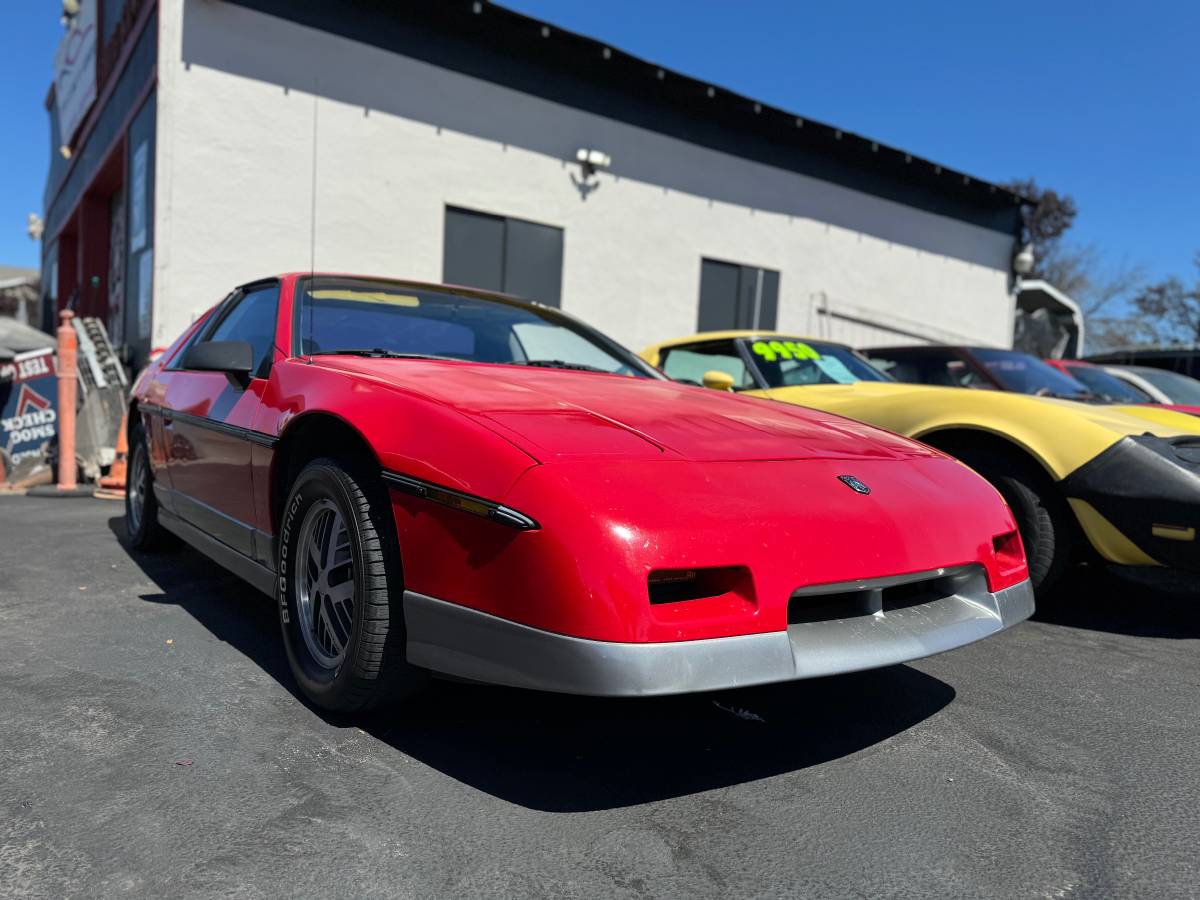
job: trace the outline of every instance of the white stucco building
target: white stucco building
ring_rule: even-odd
[[[134,357],[166,342],[236,283],[282,270],[321,269],[475,284],[558,304],[634,347],[701,328],[771,326],[861,344],[922,341],[1010,345],[1013,331],[1012,258],[1019,229],[1020,198],[997,186],[641,60],[601,43],[478,0],[384,4],[355,0],[326,5],[273,0],[99,0],[101,22],[119,22],[99,44],[96,100],[74,134],[62,136],[50,94],[53,146],[71,146],[70,160],[55,153],[46,196],[45,271],[54,303],[94,304]],[[581,148],[607,164],[592,170],[576,161]]]

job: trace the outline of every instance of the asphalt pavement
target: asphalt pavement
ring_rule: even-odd
[[[861,674],[728,693],[634,701],[584,699],[439,682],[410,707],[373,718],[337,720],[306,706],[290,682],[272,603],[190,549],[147,557],[126,548],[118,502],[0,496],[0,897],[726,897],[1167,898],[1200,896],[1200,595],[1194,582],[1160,586],[1083,569],[1060,607],[995,638],[921,662]]]

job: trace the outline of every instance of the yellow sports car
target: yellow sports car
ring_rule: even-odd
[[[1035,588],[1049,589],[1077,550],[1089,546],[1104,560],[1123,565],[1164,565],[1200,572],[1200,418],[1159,410],[1152,421],[1118,406],[1104,406],[1012,393],[897,383],[846,346],[779,333],[730,331],[705,333],[657,344],[642,351],[642,357],[676,380],[821,409],[916,438],[962,460],[990,480],[1014,510],[1025,544]]]

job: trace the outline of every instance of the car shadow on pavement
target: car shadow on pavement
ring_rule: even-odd
[[[1200,639],[1200,577],[1165,570],[1097,565],[1082,565],[1066,576],[1064,584],[1047,603],[1039,600],[1035,619],[1045,623],[1132,636],[1177,639]]]
[[[530,809],[560,812],[612,809],[716,789],[797,770],[866,750],[930,718],[955,698],[952,686],[906,665],[822,679],[716,693],[645,699],[588,698],[436,680],[397,711],[355,717],[333,716],[311,706],[296,690],[281,644],[274,603],[190,548],[151,556],[128,548],[121,517],[108,523],[124,549],[163,593],[142,595],[145,601],[179,606],[221,640],[251,659],[325,722],[337,728],[357,727],[401,752],[476,789]]]

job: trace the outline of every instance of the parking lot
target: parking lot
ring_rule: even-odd
[[[290,683],[272,603],[189,549],[149,558],[125,549],[119,503],[6,496],[0,507],[0,896],[464,896],[1194,897],[1200,894],[1200,596],[1186,584],[1150,587],[1102,572],[1084,573],[1063,606],[996,638],[930,660],[857,675],[721,694],[638,701],[594,700],[439,682],[410,708],[370,719],[334,720],[304,705]]]

